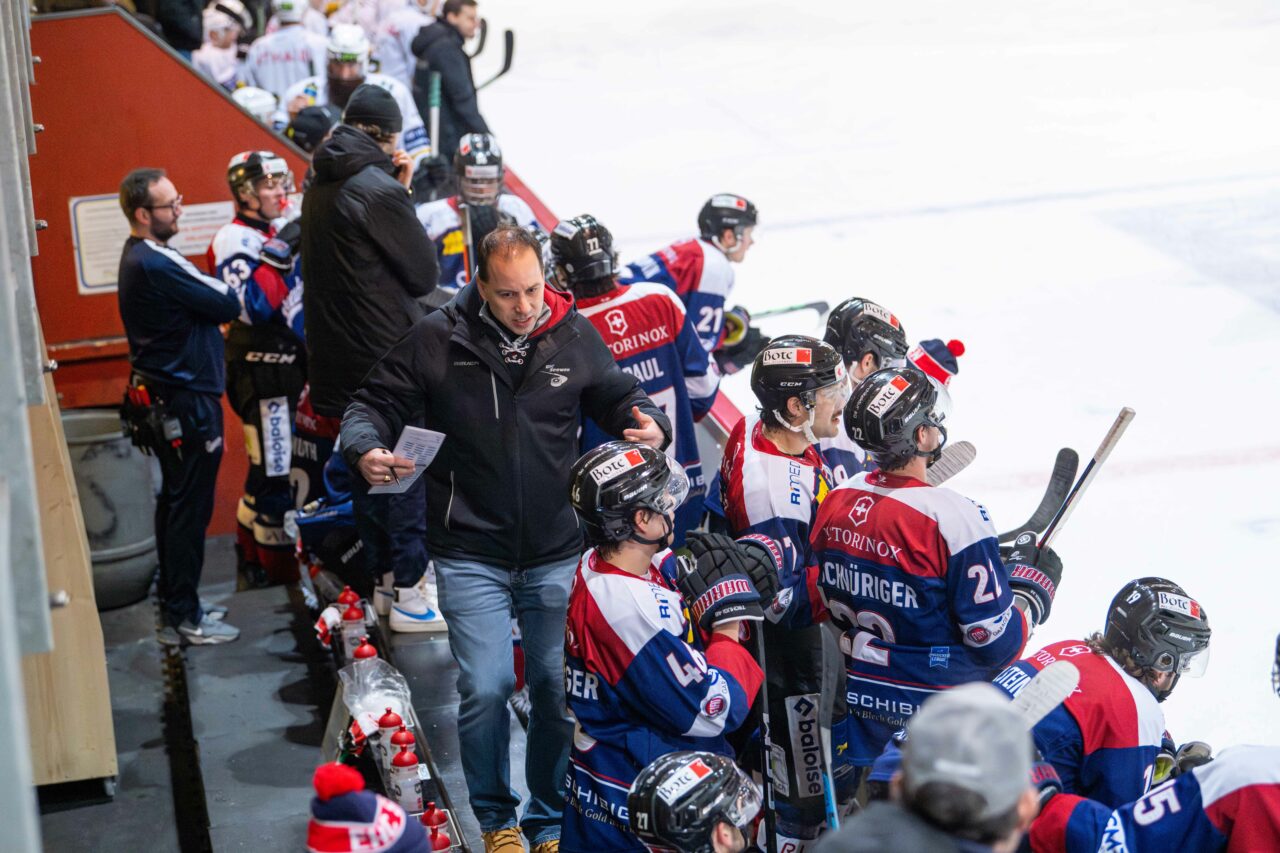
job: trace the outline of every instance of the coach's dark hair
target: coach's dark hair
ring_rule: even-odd
[[[946,782],[936,781],[928,782],[912,790],[904,768],[902,784],[902,803],[905,808],[946,833],[982,844],[991,845],[1005,838],[1019,826],[1020,820],[1017,803],[1004,813],[982,820],[974,818],[987,805],[984,797],[978,793]]]
[[[500,225],[482,239],[477,250],[478,277],[488,283],[489,279],[489,268],[490,258],[494,256],[505,259],[513,258],[522,249],[527,249],[532,252],[541,266],[542,248],[536,237],[529,231],[522,227],[507,224]]]
[[[130,223],[136,222],[136,211],[140,208],[145,208],[151,204],[151,186],[166,175],[165,169],[145,167],[133,170],[124,178],[120,185],[119,196],[120,206]]]
[[[441,18],[460,12],[463,7],[473,7],[477,6],[477,0],[447,0],[441,10],[440,15]]]

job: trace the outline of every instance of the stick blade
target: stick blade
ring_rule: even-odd
[[[1012,706],[1023,718],[1029,730],[1032,728],[1070,696],[1079,685],[1080,673],[1076,666],[1068,661],[1059,660],[1044,668],[1029,682],[1024,685],[1012,702]]]
[[[953,443],[948,443],[943,447],[941,458],[927,469],[927,480],[931,486],[937,486],[945,482],[966,468],[976,459],[977,451],[975,445],[967,441],[960,441]]]

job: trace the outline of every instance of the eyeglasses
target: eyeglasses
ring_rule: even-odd
[[[146,209],[151,210],[170,208],[176,213],[183,205],[183,195],[178,195],[175,200],[169,203],[160,205],[143,205],[142,207]]]

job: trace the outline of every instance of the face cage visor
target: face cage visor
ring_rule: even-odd
[[[1156,658],[1152,668],[1160,672],[1172,672],[1180,677],[1184,675],[1195,678],[1201,677],[1207,669],[1210,651],[1207,645],[1201,649],[1175,656],[1172,652],[1166,651],[1160,653]]]
[[[725,815],[732,824],[745,832],[750,823],[759,812],[762,804],[761,791],[753,782],[739,771],[738,775],[739,783],[738,789],[725,807]]]
[[[661,491],[645,504],[649,508],[663,515],[670,515],[685,502],[690,490],[690,484],[687,476],[682,466],[669,456],[665,456],[669,476]]]
[[[464,165],[459,175],[459,183],[460,193],[465,201],[470,204],[485,205],[495,204],[499,196],[502,178],[502,169],[500,165]]]

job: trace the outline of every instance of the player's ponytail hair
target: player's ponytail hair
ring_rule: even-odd
[[[1142,682],[1151,675],[1151,671],[1137,664],[1133,659],[1128,650],[1115,647],[1107,642],[1102,632],[1095,632],[1086,639],[1086,644],[1093,653],[1111,658],[1129,675]]]

